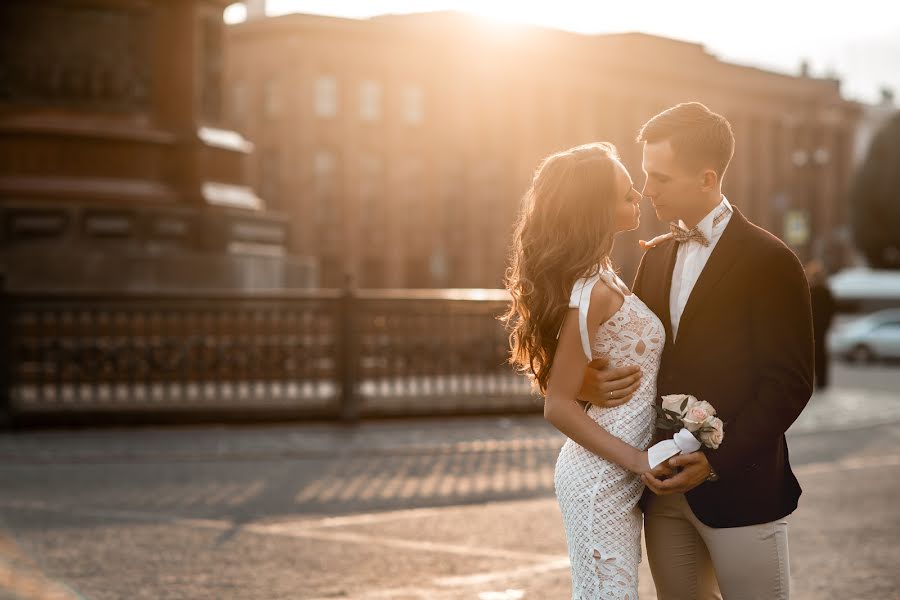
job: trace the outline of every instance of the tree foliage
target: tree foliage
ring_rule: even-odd
[[[850,193],[851,214],[854,238],[857,246],[873,268],[887,268],[900,269],[900,112],[894,114],[877,134],[873,140],[865,160],[855,176]]]

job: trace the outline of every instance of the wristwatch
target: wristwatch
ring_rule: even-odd
[[[708,476],[705,481],[708,482],[714,482],[719,480],[719,476],[716,473],[711,465],[709,467],[710,472]]]

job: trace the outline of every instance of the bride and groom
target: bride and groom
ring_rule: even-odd
[[[571,566],[573,599],[636,599],[642,522],[650,567],[659,599],[780,599],[789,597],[789,566],[786,517],[795,510],[801,490],[789,464],[785,432],[811,398],[813,381],[813,337],[809,293],[803,269],[793,252],[774,236],[749,222],[720,192],[735,146],[729,121],[696,102],[671,107],[648,121],[639,132],[646,183],[639,193],[610,143],[588,144],[549,156],[542,162],[525,197],[516,227],[507,284],[513,300],[506,322],[511,331],[512,362],[531,377],[545,398],[544,417],[567,436],[556,463],[555,487],[565,527]],[[714,406],[725,427],[719,447],[681,454],[651,470],[647,447],[667,437],[656,427],[659,397],[687,393]],[[615,234],[638,227],[641,197],[649,198],[660,220],[671,224],[671,232],[648,242],[631,290],[614,272],[610,259]]]

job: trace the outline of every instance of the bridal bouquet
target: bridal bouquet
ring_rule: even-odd
[[[680,453],[686,454],[699,450],[701,445],[713,449],[717,449],[724,439],[724,424],[716,415],[715,407],[690,395],[676,394],[663,396],[661,406],[655,406],[657,414],[656,425],[660,429],[677,431],[672,439],[662,441],[649,448],[648,455],[651,468],[654,468],[666,460]]]

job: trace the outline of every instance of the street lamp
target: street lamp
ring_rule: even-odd
[[[807,201],[805,208],[796,208],[788,211],[785,215],[785,240],[791,245],[799,248],[808,245],[811,239],[813,243],[817,242],[817,235],[820,233],[817,228],[819,211],[816,195],[817,187],[815,183],[817,175],[830,163],[830,151],[824,147],[818,147],[811,150],[804,148],[796,148],[791,154],[791,162],[797,170],[803,173]],[[807,252],[812,253],[810,248]]]

